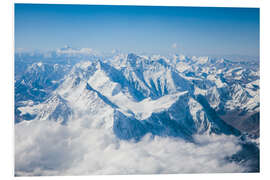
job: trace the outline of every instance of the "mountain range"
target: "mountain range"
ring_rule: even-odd
[[[199,57],[189,57],[182,55],[170,55],[166,56],[156,55],[140,55],[132,53],[126,54],[119,52],[104,56],[94,53],[88,49],[74,49],[67,47],[46,55],[38,53],[32,55],[19,53],[15,54],[15,123],[19,124],[25,121],[53,121],[65,126],[75,122],[91,128],[109,130],[118,138],[122,140],[139,142],[147,134],[155,136],[179,138],[189,142],[194,142],[194,135],[201,135],[222,134],[235,136],[242,140],[243,153],[234,155],[230,160],[249,164],[254,172],[259,170],[259,151],[258,143],[251,143],[250,139],[257,142],[259,138],[259,118],[260,114],[259,83],[259,61],[237,61],[221,58]]]

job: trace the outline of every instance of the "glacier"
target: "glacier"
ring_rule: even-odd
[[[38,53],[34,54],[20,53],[15,54],[15,174],[19,176],[30,175],[44,175],[109,174],[140,174],[163,173],[230,172],[259,172],[259,86],[259,61],[234,61],[230,59],[176,55],[163,56],[159,55],[140,55],[132,53],[126,54],[119,52],[103,55],[97,53],[91,49],[73,49],[69,46],[46,54]],[[195,164],[187,162],[189,158],[193,160]],[[130,164],[123,162],[130,160]],[[96,158],[100,153],[102,157]]]

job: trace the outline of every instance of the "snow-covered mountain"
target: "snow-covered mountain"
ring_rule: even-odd
[[[139,56],[131,53],[127,55],[119,54],[113,56],[107,60],[98,60],[82,61],[72,66],[69,64],[51,64],[40,62],[34,63],[28,66],[20,79],[16,81],[15,87],[16,109],[17,112],[28,108],[25,102],[30,100],[34,102],[35,106],[40,106],[39,103],[48,104],[50,99],[62,99],[61,103],[68,107],[75,102],[81,103],[87,101],[83,97],[93,93],[97,95],[99,100],[113,109],[122,113],[126,116],[132,116],[140,121],[150,118],[154,113],[169,112],[173,105],[177,104],[181,96],[186,96],[186,100],[181,100],[184,115],[183,126],[188,124],[190,132],[202,132],[200,123],[205,123],[205,127],[204,131],[209,131],[211,124],[209,120],[212,118],[202,101],[205,101],[214,113],[215,118],[226,120],[226,115],[234,113],[240,116],[244,114],[249,114],[250,116],[259,112],[259,74],[254,67],[250,68],[245,64],[237,63],[222,59],[211,59],[207,57],[188,57],[176,55],[172,57],[150,56]],[[28,117],[34,117],[33,113],[27,113],[16,113],[17,123],[23,119],[23,115],[28,114]],[[65,53],[70,53],[76,50],[66,47],[57,51]],[[92,111],[95,106],[91,105],[87,110]],[[78,108],[82,107],[86,108],[85,104],[79,104]],[[82,50],[77,50],[76,52],[85,52]],[[37,119],[42,119],[39,114]],[[88,103],[93,99],[90,97]]]
[[[238,136],[245,134],[254,138],[259,137],[259,109],[260,105],[259,96],[259,65],[253,62],[250,66],[247,62],[233,62],[226,59],[212,59],[208,57],[189,57],[178,55],[164,57],[160,56],[144,56],[131,53],[126,55],[119,53],[109,57],[91,58],[72,63],[52,63],[47,61],[30,64],[19,73],[23,74],[18,76],[15,83],[15,122],[20,123],[24,121],[54,121],[64,126],[70,124],[91,128],[106,130],[120,139],[138,141],[149,133],[155,136],[179,138],[189,142],[194,142],[194,135],[222,134]],[[76,50],[67,47],[56,52],[72,56],[80,53],[93,55],[90,49]]]

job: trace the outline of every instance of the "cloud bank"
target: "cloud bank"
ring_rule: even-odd
[[[144,137],[141,141],[137,143],[130,141],[123,141],[116,138],[111,130],[97,129],[86,128],[72,125],[64,126],[52,121],[31,121],[29,122],[23,122],[15,125],[15,172],[17,176],[40,175],[78,175],[101,174],[143,174],[172,173],[229,172],[243,172],[245,169],[232,162],[225,161],[224,158],[233,155],[242,148],[237,143],[237,139],[232,136],[218,135],[204,136],[200,135],[195,137],[196,143],[190,143],[182,140],[165,137],[153,137],[149,134]]]

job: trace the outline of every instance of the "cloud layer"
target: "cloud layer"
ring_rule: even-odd
[[[15,125],[15,172],[17,176],[34,175],[76,175],[99,174],[144,174],[167,173],[184,173],[215,172],[241,172],[245,170],[241,167],[234,163],[229,163],[223,159],[227,156],[231,156],[242,148],[237,144],[237,139],[232,136],[217,135],[209,136],[199,136],[195,137],[196,143],[189,143],[182,140],[164,137],[153,137],[149,134],[144,137],[140,142],[124,141],[117,139],[110,130],[98,129],[92,129],[80,127],[75,129],[73,125],[68,126],[64,126],[52,121],[33,121],[29,122],[23,122]]]

